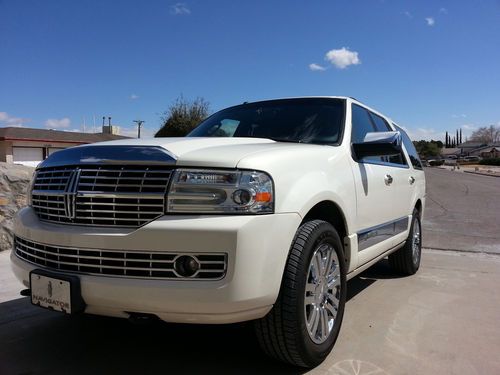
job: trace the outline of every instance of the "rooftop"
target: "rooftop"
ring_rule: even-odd
[[[128,138],[128,137],[116,135],[100,133],[87,133],[63,131],[32,128],[12,127],[0,128],[0,141],[10,140],[25,141],[59,142],[75,143],[82,144],[104,141],[108,141]]]
[[[457,146],[459,148],[477,148],[488,145],[486,143],[479,141],[480,142],[472,141],[468,141],[462,143]]]

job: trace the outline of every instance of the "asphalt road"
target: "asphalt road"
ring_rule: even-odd
[[[427,196],[425,217],[423,223],[423,247],[444,250],[453,250],[492,253],[500,254],[500,178],[434,168],[426,168]]]

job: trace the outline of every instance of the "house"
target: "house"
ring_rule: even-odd
[[[442,148],[441,151],[441,156],[444,158],[449,158],[453,156],[458,157],[461,153],[461,149],[459,148]]]
[[[483,157],[481,158],[500,158],[500,146],[491,146],[493,147],[488,147],[482,148],[473,152],[471,152],[471,155]]]
[[[66,148],[79,145],[104,141],[123,139],[127,137],[112,134],[96,133],[83,133],[52,130],[31,128],[11,127],[0,128],[0,162],[14,163],[35,166],[54,152]]]
[[[462,150],[462,155],[469,155],[470,152],[479,148],[487,146],[487,144],[483,142],[469,141],[460,144],[456,147]]]

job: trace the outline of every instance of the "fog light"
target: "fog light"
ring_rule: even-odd
[[[194,257],[184,255],[179,257],[175,260],[174,267],[176,272],[182,277],[191,277],[199,270],[200,266],[198,262]]]
[[[235,203],[239,205],[246,205],[251,202],[252,199],[252,195],[250,191],[242,189],[240,189],[233,192],[232,198]]]

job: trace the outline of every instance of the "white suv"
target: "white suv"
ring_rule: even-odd
[[[67,313],[79,312],[136,319],[156,317],[169,322],[220,324],[254,320],[258,338],[265,352],[276,358],[299,366],[310,367],[319,364],[330,352],[339,333],[346,299],[346,281],[386,256],[396,272],[410,276],[419,268],[421,253],[421,224],[425,195],[425,176],[418,156],[407,134],[388,118],[351,98],[343,97],[314,97],[271,100],[242,104],[214,113],[185,138],[125,140],[76,147],[54,153],[37,167],[30,192],[29,205],[18,213],[15,224],[15,241],[11,259],[15,273],[28,289],[24,291],[36,305]]]

